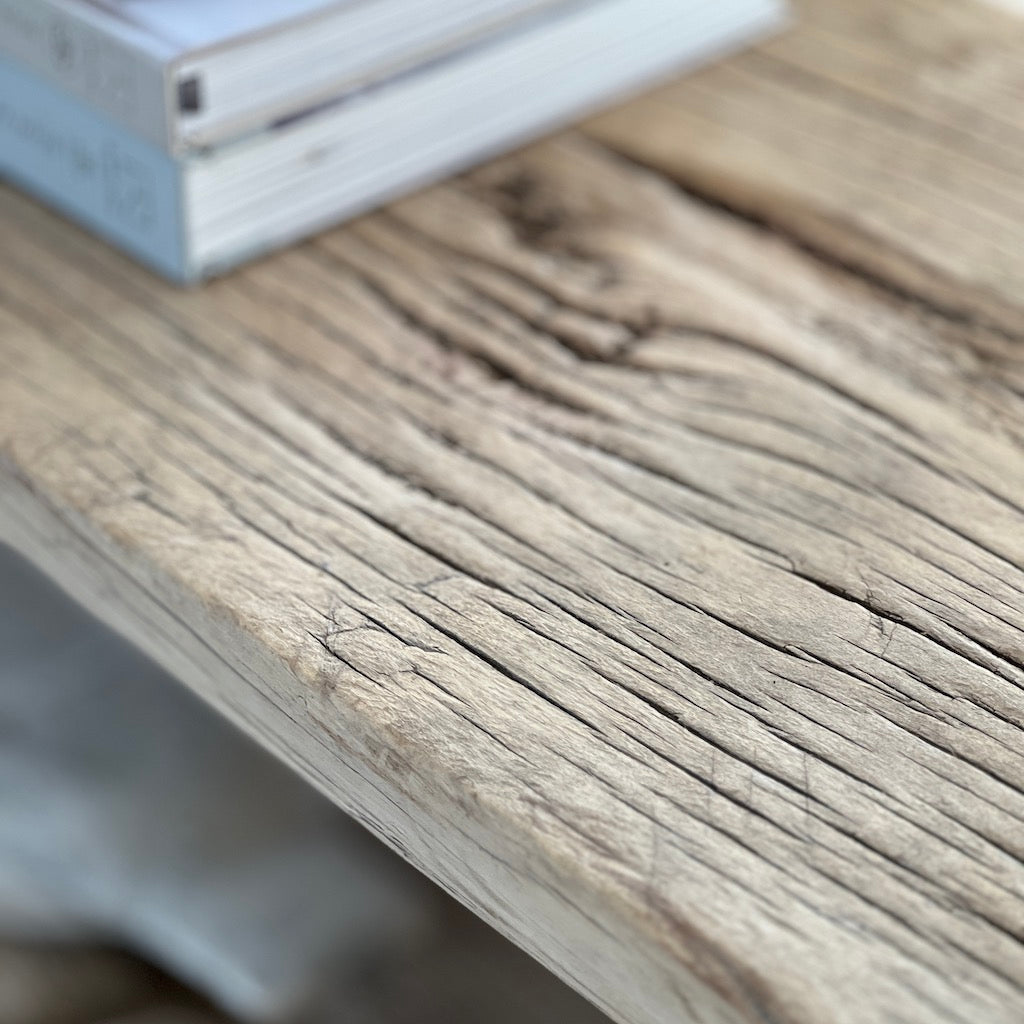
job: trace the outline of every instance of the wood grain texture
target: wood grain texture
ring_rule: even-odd
[[[949,0],[791,0],[799,27],[749,52],[683,79],[589,123],[588,134],[671,176],[687,190],[772,226],[820,255],[940,307],[950,317],[998,326],[1020,338],[1020,297],[1024,288],[1024,62],[1024,18],[991,5]]]
[[[735,148],[716,158],[733,173],[692,179],[684,157],[644,154],[622,124],[675,134],[681,122],[642,99],[597,141],[568,134],[424,193],[193,293],[176,293],[15,194],[0,192],[0,532],[310,778],[396,849],[628,1024],[1012,1023],[1024,1019],[1024,448],[1016,285],[1024,259],[986,262],[980,240],[947,253],[938,227],[901,239],[895,214],[870,266],[831,242],[861,234],[869,209],[858,197],[889,188],[878,136],[893,126],[856,108],[876,156],[845,167],[861,191],[828,191],[810,155],[785,154],[797,173],[783,194],[767,172],[764,193]],[[846,16],[857,54],[890,45],[892,20],[931,17],[932,33],[901,41],[902,74],[934,82],[931,119],[961,124],[962,99],[932,74],[931,39],[955,28],[967,46],[1005,52],[971,7],[933,2],[864,7],[822,0],[796,34],[694,80],[694,93],[739,102],[730,75]],[[913,173],[958,196],[961,165],[922,158]],[[989,185],[1019,203],[1024,185],[993,174]],[[772,123],[800,119],[797,89]],[[901,269],[929,265],[927,293]]]

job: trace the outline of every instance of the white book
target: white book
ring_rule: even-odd
[[[218,144],[331,99],[339,94],[437,58],[553,7],[579,5],[587,0],[0,0],[0,54],[27,66],[122,123],[127,129],[175,153]]]
[[[176,281],[189,282],[220,272],[269,249],[286,244],[550,130],[667,75],[741,46],[783,23],[781,0],[591,0],[553,9],[544,17],[328,104],[233,143],[176,159],[12,61],[0,61],[0,173],[69,213]]]

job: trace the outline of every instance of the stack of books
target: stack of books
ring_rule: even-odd
[[[545,132],[684,67],[728,51],[781,23],[781,0],[0,0],[0,175],[72,216],[172,279],[188,283],[224,270]]]

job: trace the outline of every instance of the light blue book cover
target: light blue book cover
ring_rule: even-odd
[[[12,62],[0,58],[0,176],[49,203],[164,274],[182,282],[191,278],[183,218],[182,176],[179,164],[157,147],[125,132],[116,122]]]

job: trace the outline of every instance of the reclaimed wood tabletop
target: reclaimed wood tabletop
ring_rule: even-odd
[[[802,0],[795,29],[557,137],[433,188],[194,291],[178,292],[13,191],[0,190],[0,534],[432,877],[621,1021],[630,1024],[1020,1024],[1024,1003],[1024,18],[959,0]]]

